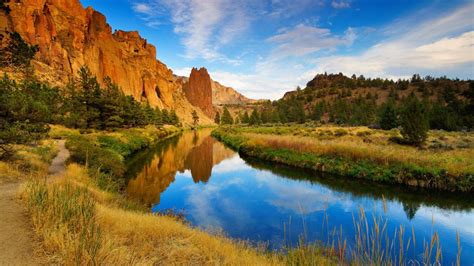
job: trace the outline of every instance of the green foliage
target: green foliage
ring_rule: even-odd
[[[248,124],[250,123],[250,119],[249,115],[247,111],[245,111],[243,115],[243,118],[241,119],[244,124]]]
[[[32,46],[27,44],[16,31],[12,33],[8,33],[7,32],[8,36],[3,36],[9,40],[7,47],[1,50],[0,57],[0,66],[4,66],[17,67],[24,68],[29,66],[30,62],[38,51],[38,46]],[[8,8],[2,2],[2,9]]]
[[[104,78],[105,87],[101,88],[97,80],[87,67],[82,67],[76,80],[72,81],[66,88],[64,98],[65,108],[62,122],[67,126],[77,128],[90,128],[103,129],[124,128],[151,125],[161,126],[165,124],[179,125],[179,119],[174,110],[170,112],[166,110],[161,111],[157,108],[151,107],[148,103],[142,104],[135,100],[132,96],[128,96],[123,93],[117,85],[112,82],[110,78]]]
[[[410,144],[415,145],[420,145],[426,140],[429,127],[426,108],[415,96],[409,96],[403,104],[400,116],[400,123],[402,128],[401,133],[405,141]]]
[[[49,130],[47,123],[52,121],[52,110],[50,110],[49,97],[50,88],[45,86],[39,86],[35,81],[25,81],[19,84],[9,78],[5,75],[0,82],[0,159],[5,159],[13,155],[11,144],[26,144],[39,139],[45,135]]]
[[[389,130],[397,127],[398,126],[398,122],[397,111],[394,102],[389,100],[387,103],[382,106],[382,109],[379,116],[379,123],[381,128],[385,130]]]
[[[226,125],[230,125],[234,123],[232,122],[234,122],[232,117],[228,109],[226,108],[228,107],[224,107],[223,114],[221,120],[221,124]]]
[[[109,148],[103,148],[98,145],[91,139],[85,136],[72,135],[68,137],[66,144],[67,148],[71,151],[71,155],[70,159],[75,162],[88,165],[92,169],[100,170],[105,173],[113,174],[115,176],[122,176],[125,171],[125,167],[123,161],[123,157],[117,152]],[[113,146],[109,143],[115,149],[119,150],[124,147]]]
[[[260,116],[258,112],[257,108],[254,108],[251,115],[249,119],[249,124],[252,125],[258,125],[262,123],[261,118],[260,120]]]

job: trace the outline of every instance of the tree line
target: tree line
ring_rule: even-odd
[[[341,125],[362,126],[368,126],[387,130],[400,127],[404,143],[419,145],[425,140],[429,129],[440,129],[450,131],[474,128],[474,81],[463,82],[468,85],[462,92],[456,89],[453,81],[443,78],[439,79],[429,78],[429,82],[441,82],[445,85],[438,89],[438,94],[435,98],[425,90],[417,94],[417,90],[413,90],[405,97],[399,95],[396,89],[391,88],[386,99],[379,101],[377,93],[358,94],[355,98],[351,95],[352,90],[345,90],[336,97],[314,101],[308,101],[306,97],[300,97],[306,94],[304,90],[299,90],[277,101],[268,101],[259,106],[254,108],[250,114],[246,111],[239,113],[234,120],[238,119],[240,123],[251,125],[274,123],[305,123],[306,121],[327,122]],[[216,123],[225,124],[232,124],[232,117],[223,119],[224,115],[229,116],[229,111],[225,107],[223,115]],[[416,75],[407,84],[418,84],[426,80]]]
[[[171,110],[155,108],[146,103],[141,103],[135,100],[132,96],[124,94],[116,84],[112,82],[110,78],[106,78],[102,87],[87,67],[82,67],[77,75],[65,88],[52,87],[31,78],[18,82],[5,75],[0,81],[0,158],[12,156],[11,144],[27,143],[42,138],[49,130],[48,124],[61,124],[71,128],[108,130],[118,128],[125,128],[149,125],[161,126],[165,124],[180,125],[180,121],[175,111]]]

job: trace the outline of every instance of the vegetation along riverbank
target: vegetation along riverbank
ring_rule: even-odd
[[[215,130],[212,135],[244,155],[303,168],[357,178],[444,190],[472,192],[474,183],[474,150],[470,145],[474,140],[473,133],[430,131],[426,147],[416,147],[401,145],[391,141],[399,136],[398,130],[394,129],[389,131],[370,129],[366,127],[315,126],[294,125],[292,126],[240,127],[222,127]]]

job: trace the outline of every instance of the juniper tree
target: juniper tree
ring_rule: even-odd
[[[426,140],[429,127],[425,106],[420,102],[413,92],[404,102],[401,110],[400,119],[400,125],[402,126],[401,133],[405,141],[410,144],[418,146],[422,144]]]

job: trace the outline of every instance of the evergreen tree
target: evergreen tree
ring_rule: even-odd
[[[219,125],[220,123],[220,119],[221,121],[220,116],[220,114],[217,110],[216,112],[216,116],[215,114],[214,122]]]
[[[47,123],[52,111],[45,102],[40,101],[31,95],[24,92],[33,84],[25,83],[19,84],[5,76],[0,82],[0,159],[7,159],[14,154],[11,144],[25,144],[39,139],[45,135],[49,129]]]
[[[271,122],[274,123],[280,123],[280,118],[278,110],[276,110],[276,109],[272,111],[271,114]]]
[[[261,122],[259,114],[257,109],[255,108],[254,108],[250,117],[249,122],[250,125],[257,125],[261,124]]]
[[[389,100],[382,108],[381,113],[380,111],[379,123],[381,128],[385,130],[389,130],[398,126],[398,122],[397,113],[395,106],[395,105],[392,100]]]
[[[163,118],[162,113],[158,107],[155,110],[156,115],[156,119],[154,123],[155,125],[155,126],[159,127],[163,126]]]
[[[405,101],[403,104],[400,116],[400,123],[402,127],[401,133],[405,141],[410,144],[416,145],[420,145],[426,140],[429,127],[428,121],[426,113],[426,109],[416,96],[412,93]]]
[[[180,123],[179,118],[177,115],[175,110],[173,109],[172,108],[170,115],[169,114],[170,124],[177,126]]]
[[[314,106],[313,111],[311,115],[311,119],[315,120],[316,121],[320,121],[322,117],[324,114],[324,105],[325,105],[323,101],[320,101]]]
[[[228,107],[224,107],[223,114],[221,119],[221,123],[224,125],[229,125],[233,124],[233,119],[230,113],[227,108]]]
[[[243,115],[242,123],[243,122],[245,124],[249,124],[250,120],[250,119],[249,115],[247,111],[245,111]]]
[[[162,111],[162,115],[163,123],[166,124],[170,124],[170,119],[169,114],[167,109],[163,109]]]

